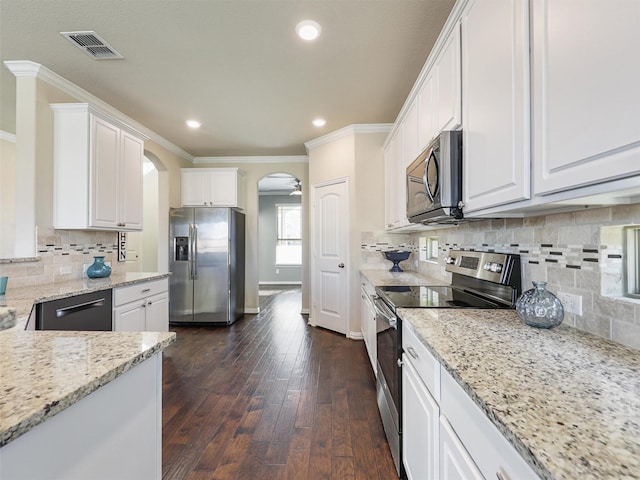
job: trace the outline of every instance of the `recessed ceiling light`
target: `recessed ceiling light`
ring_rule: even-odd
[[[317,127],[322,127],[326,125],[326,120],[322,118],[317,118],[312,121],[312,124]]]
[[[321,32],[321,26],[316,22],[312,20],[303,20],[297,24],[295,29],[298,36],[304,40],[310,41],[318,38]]]
[[[201,123],[199,121],[195,120],[187,120],[186,123],[188,127],[195,129],[199,128],[201,125]]]

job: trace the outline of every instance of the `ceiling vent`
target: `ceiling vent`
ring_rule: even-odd
[[[76,46],[93,58],[98,60],[111,59],[122,59],[124,57],[93,31],[81,31],[77,32],[59,32],[66,38]]]

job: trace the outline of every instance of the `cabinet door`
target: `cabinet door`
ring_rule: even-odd
[[[184,170],[181,171],[181,192],[182,206],[208,206],[208,200],[207,195],[210,188],[210,181],[207,171],[197,171],[201,169],[192,169]]]
[[[147,298],[146,315],[146,320],[145,331],[164,332],[168,331],[168,324],[169,320],[168,311],[168,293],[163,293]]]
[[[400,226],[400,219],[399,214],[400,204],[405,205],[399,198],[404,195],[404,188],[400,191],[399,180],[400,160],[402,145],[401,146],[402,133],[399,127],[394,134],[389,144],[385,153],[385,205],[386,229],[392,229]]]
[[[232,170],[216,170],[210,172],[210,187],[209,198],[211,206],[222,207],[233,207],[237,206],[237,190],[238,176],[236,171]]]
[[[445,417],[440,416],[440,440],[439,444],[440,448],[440,478],[443,480],[484,480],[484,478],[468,453],[449,424]]]
[[[528,0],[471,0],[462,15],[462,74],[463,108],[462,118],[463,130],[463,198],[466,212],[509,203],[530,197],[529,43],[528,12]]]
[[[371,303],[363,287],[361,290],[361,324],[363,337],[369,358],[374,374],[376,374],[377,367],[376,362],[376,339],[375,318],[375,314],[372,310]]]
[[[453,130],[460,126],[461,120],[461,63],[460,54],[461,50],[460,37],[460,26],[456,25],[444,46],[436,62],[437,110],[436,132],[444,130]]]
[[[146,302],[143,298],[141,300],[114,308],[114,331],[145,331]]]
[[[438,462],[439,436],[439,407],[420,379],[407,355],[405,353],[403,367],[403,381],[402,385],[403,395],[403,460],[408,480],[437,479],[439,474]]]
[[[420,152],[424,150],[434,137],[436,129],[435,126],[436,111],[435,100],[435,76],[432,70],[428,75],[418,93],[418,143]]]
[[[95,115],[91,115],[90,172],[90,191],[91,203],[89,211],[91,217],[89,223],[91,227],[99,227],[118,228],[118,212],[117,199],[120,192],[120,179],[118,161],[120,153],[120,129]]]
[[[418,101],[414,100],[405,117],[402,123],[402,157],[401,166],[403,177],[407,166],[417,158],[419,152],[418,143]]]
[[[622,177],[640,174],[640,64],[638,57],[640,50],[640,2],[633,0],[581,0],[577,9],[575,0],[533,0],[532,5],[532,45],[534,137],[534,193],[545,194]]]
[[[144,152],[144,143],[139,139],[122,130],[121,135],[121,182],[119,226],[129,229],[142,229],[143,225],[143,168],[142,164]]]

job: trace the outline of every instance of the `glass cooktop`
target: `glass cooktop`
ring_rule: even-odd
[[[449,286],[381,286],[376,288],[376,291],[384,300],[395,308],[466,308],[487,309],[508,308],[510,307],[497,303]]]

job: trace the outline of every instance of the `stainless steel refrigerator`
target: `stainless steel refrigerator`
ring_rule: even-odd
[[[199,207],[195,208],[171,208],[170,213],[170,254],[169,265],[171,273],[170,280],[170,323],[193,324],[231,324],[244,314],[245,266],[245,218],[244,214],[232,208],[218,208]]]

